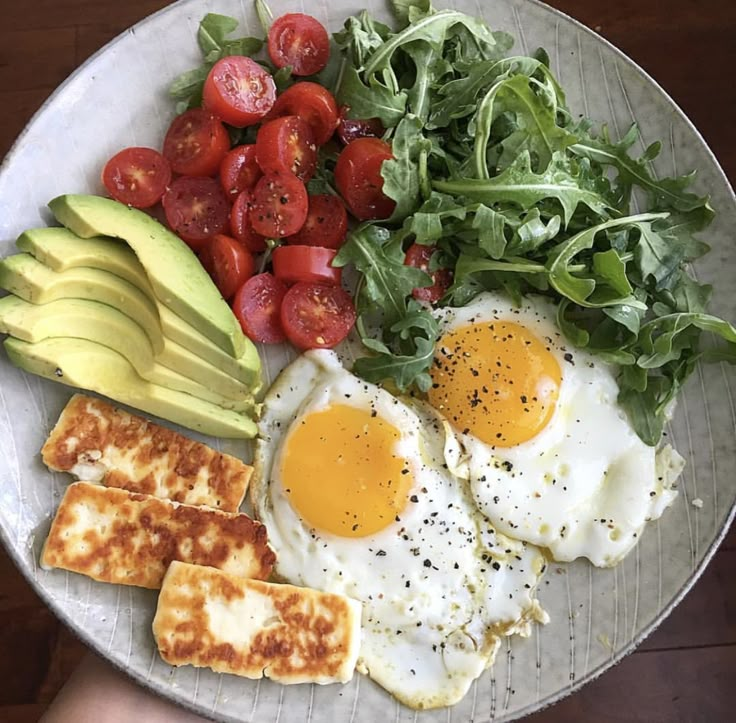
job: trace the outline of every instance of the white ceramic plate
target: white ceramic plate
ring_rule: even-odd
[[[735,368],[715,365],[698,369],[686,389],[668,434],[687,462],[677,502],[658,524],[650,525],[636,550],[614,570],[596,570],[584,562],[551,567],[538,595],[553,620],[526,640],[513,639],[500,651],[496,664],[473,685],[467,697],[450,711],[455,720],[510,719],[540,708],[590,680],[633,649],[679,601],[709,559],[734,511],[736,455]],[[143,684],[205,715],[227,720],[402,721],[449,721],[448,711],[416,713],[399,705],[372,682],[358,675],[348,686],[282,686],[185,668],[176,670],[162,663],[155,650],[150,629],[156,598],[153,591],[99,584],[69,572],[40,570],[36,562],[53,513],[68,479],[48,472],[37,453],[70,394],[70,389],[17,371],[0,352],[0,536],[14,559],[47,604],[91,646]],[[182,0],[132,28],[84,64],[44,105],[9,154],[0,173],[0,257],[14,252],[13,239],[24,230],[51,220],[44,204],[62,192],[102,192],[98,179],[101,164],[119,148],[129,145],[159,145],[174,111],[164,89],[175,75],[199,63],[195,34],[198,21],[207,10],[238,16],[245,31],[259,32],[250,0]],[[713,312],[730,320],[736,319],[736,249],[730,237],[736,225],[736,200],[718,164],[698,133],[663,91],[633,63],[589,30],[535,0],[498,0],[484,7],[471,0],[449,0],[449,4],[473,15],[483,14],[493,27],[513,32],[522,53],[545,46],[574,111],[608,122],[616,137],[636,118],[646,145],[659,138],[665,147],[654,167],[661,176],[699,169],[696,191],[709,194],[720,215],[706,236],[714,251],[697,265],[698,277],[715,285]],[[307,9],[334,30],[350,15],[367,5],[356,0],[309,3]],[[271,377],[289,358],[288,352],[270,349],[266,359]],[[308,4],[291,0],[272,0],[276,13],[303,11]],[[386,20],[383,0],[368,0],[367,10]],[[247,445],[222,444],[229,453],[250,455]],[[690,503],[698,497],[704,502],[699,510]]]

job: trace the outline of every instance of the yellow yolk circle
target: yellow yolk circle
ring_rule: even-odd
[[[463,433],[470,433],[489,445],[501,447],[511,447],[533,438],[546,426],[552,415],[559,395],[561,372],[558,362],[545,343],[520,324],[506,321],[493,321],[462,326],[443,335],[437,347],[431,375],[433,384],[429,392],[429,402]]]
[[[375,412],[344,405],[334,405],[322,410],[311,413],[297,422],[286,440],[280,471],[282,483],[294,509],[311,527],[345,537],[363,537],[379,531],[389,525],[405,507],[413,479],[406,460],[396,455],[396,447],[401,435],[396,427],[377,416]]]

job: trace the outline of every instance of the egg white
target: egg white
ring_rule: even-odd
[[[444,456],[446,426],[431,409],[406,403],[374,385],[363,382],[346,371],[331,351],[308,351],[288,367],[271,388],[264,402],[251,491],[255,510],[268,529],[270,542],[277,554],[276,575],[292,583],[344,594],[363,602],[362,639],[359,668],[409,707],[424,708],[451,705],[463,697],[471,684],[493,660],[501,635],[529,634],[531,621],[546,622],[546,617],[535,597],[535,588],[547,563],[537,547],[499,535],[474,506],[467,484],[447,472]],[[411,500],[393,523],[379,532],[361,538],[345,538],[308,527],[291,505],[278,474],[290,428],[307,414],[337,403],[371,409],[402,432],[398,452],[407,459],[414,479]]]
[[[484,292],[466,307],[441,309],[437,314],[443,334],[468,324],[504,320],[521,324],[545,342],[561,368],[562,380],[557,403],[549,423],[534,438],[512,447],[493,447],[469,433],[454,431],[463,451],[456,451],[453,472],[469,480],[476,504],[499,532],[549,549],[556,561],[570,561],[584,556],[597,566],[612,566],[621,560],[636,544],[647,521],[657,519],[678,494],[672,488],[684,462],[669,445],[657,450],[641,442],[617,402],[618,388],[615,369],[591,355],[569,345],[555,323],[556,307],[543,297],[529,296],[518,308],[503,296]]]

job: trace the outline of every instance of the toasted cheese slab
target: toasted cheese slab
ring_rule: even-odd
[[[67,472],[84,481],[101,482],[107,486],[174,500],[188,505],[205,505],[227,511],[237,511],[245,495],[253,468],[231,456],[219,453],[203,444],[117,408],[99,399],[76,393],[68,403],[42,449],[43,462],[52,470]]]
[[[53,522],[41,556],[41,565],[45,568],[61,568],[86,575],[99,581],[137,586],[154,589],[159,588],[169,564],[175,559],[222,569],[232,574],[264,579],[269,576],[276,557],[268,546],[266,527],[242,514],[186,505],[150,496],[83,482],[75,482],[68,487]]]
[[[177,666],[188,664],[254,679],[265,677],[284,684],[348,682],[353,676],[360,645],[361,604],[345,596],[292,586],[245,579],[212,568],[173,562],[164,579],[153,624],[154,637],[162,658],[169,664]]]

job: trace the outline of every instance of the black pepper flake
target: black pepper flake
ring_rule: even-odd
[[[432,563],[430,559],[426,559],[423,561],[423,565],[428,568],[432,567]]]
[[[386,551],[384,550],[379,550],[376,552],[376,556],[382,557],[387,555]]]
[[[564,354],[564,360],[574,366],[574,363],[572,354],[568,352]]]
[[[410,501],[414,503],[418,503],[418,497],[417,495],[413,495],[410,497]]]
[[[501,567],[500,565],[501,564],[496,561],[495,560],[492,564],[493,569],[497,571],[499,571]]]

